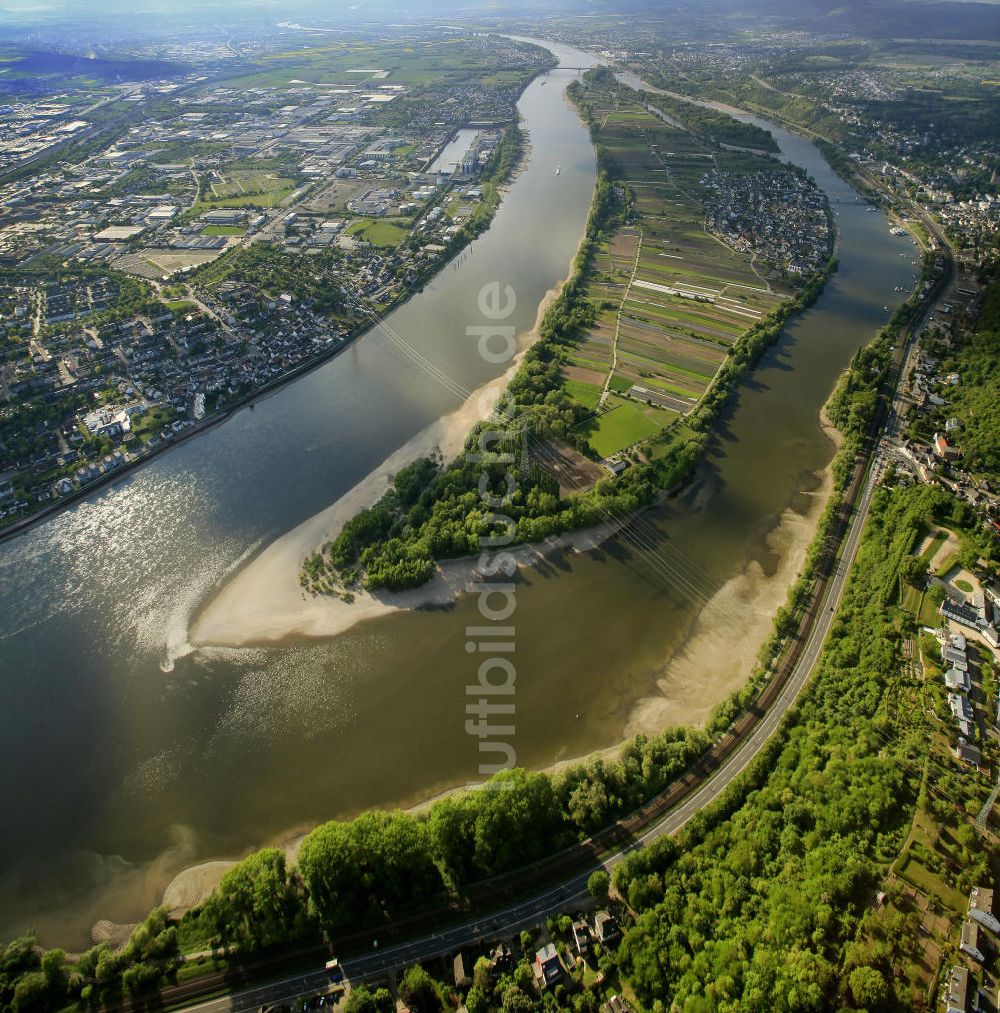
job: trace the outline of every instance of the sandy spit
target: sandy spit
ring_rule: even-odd
[[[303,560],[339,532],[345,522],[362,510],[373,505],[389,488],[395,473],[418,458],[439,451],[446,462],[458,456],[473,425],[488,418],[520,365],[526,350],[536,341],[542,317],[563,286],[561,281],[541,301],[533,330],[519,337],[519,350],[508,370],[473,393],[456,411],[434,422],[389,456],[364,479],[334,503],[276,540],[240,571],[192,618],[188,639],[193,647],[243,647],[273,644],[295,636],[325,638],[340,635],[360,622],[397,611],[451,603],[475,578],[475,558],[456,560],[441,565],[430,582],[407,592],[357,592],[351,605],[333,596],[315,596],[304,593],[298,581]],[[524,565],[559,547],[594,548],[597,532],[579,532],[562,540],[553,540],[540,546],[523,546]]]

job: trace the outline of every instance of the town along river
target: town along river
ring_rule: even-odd
[[[371,806],[407,803],[479,777],[476,742],[465,733],[466,685],[476,677],[463,628],[480,620],[474,599],[462,599],[454,609],[400,614],[357,626],[336,639],[239,650],[185,649],[188,618],[213,589],[261,547],[334,501],[428,423],[457,407],[458,399],[423,373],[387,338],[375,331],[329,364],[0,548],[0,813],[0,938],[34,925],[45,942],[82,947],[96,918],[135,921],[154,903],[176,870],[207,859],[236,857],[297,827]],[[793,323],[738,393],[691,488],[643,522],[656,526],[658,567],[623,539],[527,572],[516,592],[516,746],[518,763],[536,767],[612,745],[634,726],[698,719],[741,678],[766,628],[770,599],[781,600],[803,546],[801,515],[812,508],[834,445],[820,430],[819,411],[854,349],[870,338],[913,279],[912,246],[890,235],[884,216],[866,211],[808,143],[776,129],[782,148],[840,203],[841,268],[815,307]],[[516,289],[518,329],[530,328],[544,293],[565,275],[580,237],[595,178],[590,138],[561,93],[576,71],[556,71],[532,83],[520,102],[532,149],[490,229],[457,267],[450,267],[391,318],[393,329],[469,389],[492,378],[464,327],[481,321],[474,304],[481,284],[493,279]],[[593,63],[584,53],[553,46],[567,67]]]

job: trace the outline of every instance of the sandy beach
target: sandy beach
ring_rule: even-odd
[[[374,503],[389,489],[394,475],[406,465],[437,450],[449,461],[460,451],[473,424],[488,417],[520,361],[520,354],[507,372],[479,390],[456,411],[429,426],[395,452],[340,499],[273,542],[241,571],[193,618],[188,639],[195,646],[242,647],[276,642],[292,636],[333,637],[360,622],[395,610],[443,603],[454,599],[449,582],[442,573],[422,587],[412,591],[374,595],[358,591],[351,605],[336,597],[305,594],[298,581],[304,559],[336,534],[347,520]]]
[[[756,559],[725,583],[698,614],[681,650],[672,655],[657,680],[659,693],[636,704],[626,728],[626,738],[642,733],[649,736],[673,725],[704,726],[715,706],[747,682],[762,644],[772,631],[776,610],[786,602],[788,591],[801,572],[820,517],[828,501],[833,485],[832,465],[822,471],[820,485],[809,493],[809,507],[803,514],[787,508],[767,538],[767,545],[778,561],[775,571],[767,575]],[[820,414],[821,429],[838,450],[844,440],[823,409]],[[690,673],[699,672],[699,679],[691,680]]]
[[[468,428],[459,418],[480,419],[473,404],[446,418],[397,451],[365,480],[330,507],[276,541],[239,573],[195,619],[189,636],[194,647],[246,647],[278,642],[290,637],[335,637],[361,622],[396,611],[449,604],[480,579],[477,557],[466,557],[441,563],[430,581],[418,588],[403,592],[355,592],[355,601],[349,604],[336,597],[307,595],[300,587],[298,577],[303,558],[332,536],[359,510],[371,505],[386,491],[395,472],[415,458],[439,448],[447,459],[452,455],[450,426],[462,434],[453,452],[461,448]],[[522,545],[508,550],[521,567],[531,567],[556,551],[593,551],[621,525],[609,523],[552,537],[540,543]]]

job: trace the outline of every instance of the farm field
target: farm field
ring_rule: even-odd
[[[169,274],[179,270],[200,265],[215,259],[219,256],[220,250],[177,250],[150,248],[140,251],[140,256],[165,274]]]
[[[299,185],[295,180],[274,172],[234,172],[230,173],[217,173],[215,178],[209,180],[202,197],[190,211],[197,215],[218,208],[279,208]]]
[[[731,249],[705,229],[706,209],[714,198],[698,181],[712,168],[753,173],[775,164],[764,157],[724,151],[667,122],[616,92],[592,85],[583,87],[582,100],[599,127],[596,139],[615,178],[618,199],[624,204],[623,223],[599,244],[588,279],[587,295],[597,311],[596,322],[568,355],[563,370],[563,387],[580,405],[600,413],[589,443],[601,457],[613,456],[655,436],[696,407],[734,343],[752,325],[768,316],[794,289],[771,269],[757,268],[749,254]]]
[[[345,234],[357,239],[369,242],[376,246],[385,247],[396,247],[407,235],[409,231],[399,225],[387,220],[369,220],[365,219],[354,223],[345,230]]]
[[[236,197],[263,195],[294,188],[294,180],[273,172],[253,171],[239,171],[231,173],[215,173],[213,179],[209,181],[212,203]]]
[[[424,40],[411,44],[384,43],[361,41],[337,42],[311,47],[307,50],[293,49],[269,53],[259,58],[257,69],[236,75],[224,82],[227,86],[239,89],[262,87],[279,87],[301,83],[328,85],[389,81],[419,86],[449,78],[464,78],[474,75],[492,84],[513,85],[519,78],[517,71],[498,68],[484,75],[481,55],[465,41],[457,39]]]

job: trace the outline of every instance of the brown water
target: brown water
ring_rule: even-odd
[[[465,624],[480,619],[473,599],[447,611],[405,614],[366,624],[335,640],[264,649],[188,651],[185,634],[189,616],[215,585],[264,544],[329,504],[425,425],[459,403],[376,333],[316,372],[0,549],[0,893],[0,937],[35,924],[46,942],[81,946],[94,919],[135,920],[151,905],[175,870],[207,858],[232,857],[297,827],[369,806],[405,802],[478,777],[476,743],[464,732],[466,691],[476,669],[465,649]],[[741,670],[672,667],[707,599],[748,569],[762,589],[782,558],[772,536],[788,510],[805,512],[833,451],[818,422],[819,410],[854,348],[868,340],[914,276],[907,241],[891,237],[882,214],[866,213],[809,143],[776,129],[786,156],[807,168],[840,206],[841,270],[817,305],[793,324],[735,398],[693,486],[655,516],[655,556],[617,539],[592,555],[558,559],[525,575],[516,595],[516,750],[520,764],[539,766],[616,743],[651,697],[663,692],[707,706]],[[586,132],[560,94],[574,72],[556,71],[528,88],[520,106],[532,140],[530,159],[492,226],[466,259],[392,316],[394,329],[469,388],[492,375],[464,334],[483,281],[510,283],[518,294],[516,325],[528,328],[544,292],[565,275],[581,232],[594,179],[593,155]],[[741,616],[714,609],[712,622],[738,638]],[[568,66],[593,62],[578,50],[552,46]]]

